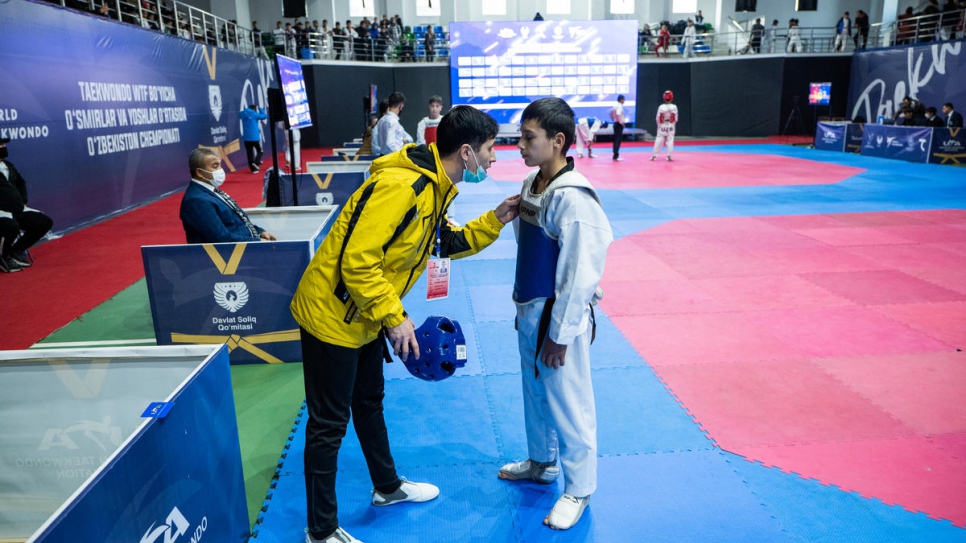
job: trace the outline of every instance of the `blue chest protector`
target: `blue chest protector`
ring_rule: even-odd
[[[542,195],[531,195],[528,187],[520,204],[517,263],[513,299],[521,304],[540,298],[555,298],[555,276],[560,249],[557,241],[548,237],[539,223]]]

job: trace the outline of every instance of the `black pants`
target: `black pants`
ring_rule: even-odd
[[[38,241],[51,229],[53,222],[51,218],[38,211],[26,211],[19,213],[14,213],[12,218],[0,218],[0,238],[2,238],[2,255],[5,256],[26,250]]]
[[[619,153],[623,135],[624,125],[619,123],[613,123],[613,158],[616,159],[619,157]]]
[[[246,149],[248,162],[249,166],[252,171],[257,171],[262,161],[263,152],[259,141],[250,141],[246,140],[244,143]]]
[[[308,421],[304,457],[307,503],[307,519],[309,532],[314,538],[321,539],[331,534],[339,526],[337,504],[335,491],[338,453],[351,416],[369,471],[373,486],[382,492],[392,493],[401,485],[389,447],[388,434],[383,413],[384,381],[383,369],[385,342],[381,338],[356,349],[337,346],[322,341],[301,329],[301,342]]]

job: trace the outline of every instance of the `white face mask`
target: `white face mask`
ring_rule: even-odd
[[[223,168],[218,168],[220,169],[213,171],[201,170],[212,175],[212,179],[210,181],[211,185],[217,188],[221,186],[224,182],[226,178],[226,174]]]

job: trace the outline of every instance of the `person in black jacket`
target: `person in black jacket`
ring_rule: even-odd
[[[963,116],[958,112],[954,111],[954,107],[952,103],[948,102],[943,105],[942,111],[946,117],[945,127],[950,128],[962,128],[963,124]]]
[[[941,128],[945,126],[944,120],[937,116],[937,111],[935,107],[928,107],[925,111],[925,126],[932,127],[936,127]]]
[[[26,254],[26,250],[42,238],[51,229],[53,222],[51,218],[37,210],[26,207],[27,199],[26,182],[12,163],[6,160],[8,155],[7,144],[11,140],[7,138],[0,138],[0,271],[8,273],[19,271],[32,264],[30,257]]]

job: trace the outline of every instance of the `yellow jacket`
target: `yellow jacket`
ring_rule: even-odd
[[[376,339],[380,330],[398,325],[407,317],[401,300],[424,271],[435,244],[436,232],[439,225],[441,255],[457,259],[477,253],[497,239],[503,225],[492,210],[460,228],[450,227],[443,213],[458,191],[443,169],[435,143],[427,146],[411,144],[399,151],[377,159],[370,168],[370,177],[349,199],[302,276],[291,306],[292,314],[301,327],[320,340],[343,347],[358,348]]]

